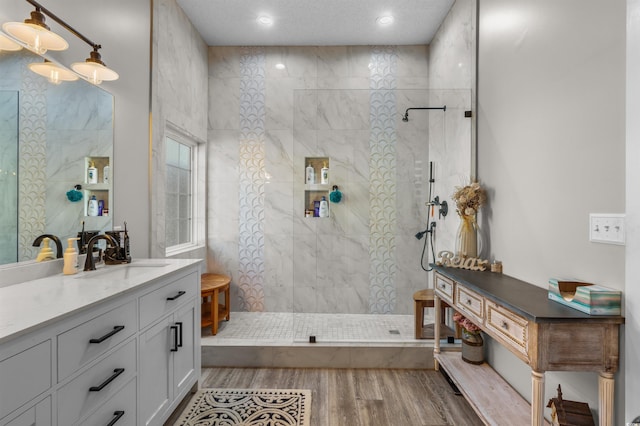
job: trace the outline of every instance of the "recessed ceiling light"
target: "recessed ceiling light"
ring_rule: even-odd
[[[393,23],[394,19],[392,15],[384,15],[377,18],[376,21],[379,25],[389,25]]]
[[[276,65],[275,63],[275,68],[279,70],[284,70],[285,68],[285,64],[281,63],[277,63]]]
[[[264,15],[262,15],[257,18],[257,22],[262,25],[265,26],[271,26],[273,23],[273,18],[269,17],[271,16]]]

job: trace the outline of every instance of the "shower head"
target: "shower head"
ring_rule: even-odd
[[[426,231],[422,231],[415,234],[415,238],[419,240],[421,240],[423,238],[424,234],[428,232],[428,230],[424,230]]]
[[[410,110],[441,110],[446,112],[446,105],[442,106],[444,107],[413,107],[407,108],[404,115],[402,119],[403,122],[407,122],[409,121],[408,112]]]

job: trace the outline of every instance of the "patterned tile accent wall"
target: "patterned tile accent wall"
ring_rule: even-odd
[[[265,165],[265,54],[262,48],[246,48],[240,59],[240,129],[239,152],[239,274],[238,279],[240,310],[249,311],[264,311],[264,278],[265,272],[264,249],[265,190],[264,185]]]
[[[42,189],[46,187],[47,145],[46,135],[47,121],[47,111],[46,96],[47,80],[31,72],[27,66],[22,66],[22,86],[20,94],[20,123],[19,186],[20,195],[19,216],[19,260],[30,260],[35,258],[39,249],[32,247],[33,238],[45,232],[46,218],[46,209],[45,204],[46,192]],[[29,61],[28,56],[24,61]]]
[[[397,106],[395,93],[398,55],[395,47],[373,47],[371,53],[370,80],[370,182],[369,193],[370,211],[369,215],[370,231],[370,286],[369,299],[370,313],[393,313],[396,302],[396,244],[395,240],[396,228],[396,135]]]

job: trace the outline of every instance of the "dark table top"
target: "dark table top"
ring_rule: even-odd
[[[570,321],[581,320],[624,323],[623,316],[590,315],[548,299],[548,289],[537,286],[504,274],[485,271],[474,271],[441,266],[434,266],[434,270],[491,300],[534,322]]]

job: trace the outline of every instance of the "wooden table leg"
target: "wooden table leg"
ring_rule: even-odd
[[[605,372],[599,372],[599,426],[613,426],[614,410],[614,377],[613,373]]]
[[[228,285],[225,290],[225,307],[227,315],[226,316],[226,320],[229,321],[230,321],[230,285]]]
[[[215,289],[212,296],[211,310],[211,314],[212,326],[211,324],[212,335],[216,335],[218,331],[218,324],[219,294],[219,290]]]
[[[544,392],[545,372],[532,371],[531,375],[532,381],[532,392],[531,415],[531,426],[544,426]]]
[[[434,354],[440,354],[440,332],[442,319],[440,309],[435,309],[434,316]],[[437,294],[437,292],[434,292],[434,307],[440,307],[440,299]],[[439,365],[437,360],[434,355],[434,368],[437,372],[439,369]]]

